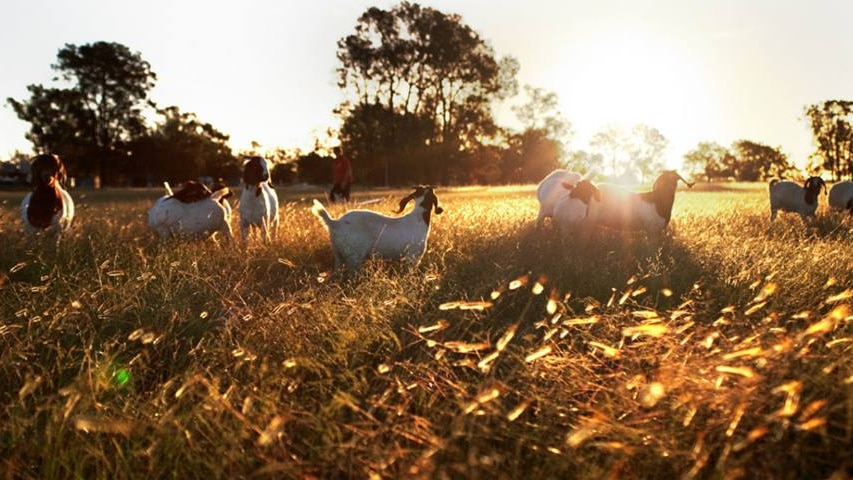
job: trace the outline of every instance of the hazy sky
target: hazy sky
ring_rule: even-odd
[[[584,148],[593,134],[612,122],[629,128],[639,121],[659,129],[670,141],[668,156],[672,164],[699,141],[712,140],[727,145],[740,137],[780,147],[798,164],[813,150],[807,124],[803,120],[803,105],[833,98],[853,99],[853,36],[850,32],[853,4],[850,0],[759,0],[657,1],[432,0],[419,3],[458,15],[492,45],[497,55],[517,57],[521,65],[519,82],[557,92],[563,113],[576,130],[571,147]],[[353,31],[357,18],[368,6],[391,7],[398,2],[353,0],[286,1],[282,0],[204,1],[9,0],[3,6],[4,20],[0,33],[0,159],[17,149],[30,149],[24,137],[27,127],[4,102],[7,97],[25,98],[28,83],[50,84],[56,53],[65,43],[82,44],[103,40],[119,42],[140,53],[160,78],[150,96],[161,106],[176,105],[232,136],[232,146],[239,150],[255,139],[265,147],[311,148],[314,136],[339,125],[331,110],[343,99],[335,77],[337,40]],[[518,125],[507,105],[499,109],[498,122],[509,127]]]

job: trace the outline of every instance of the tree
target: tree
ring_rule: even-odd
[[[514,112],[525,128],[520,134],[512,136],[510,145],[515,147],[519,154],[516,158],[519,162],[516,172],[510,180],[523,182],[538,181],[554,169],[560,167],[560,160],[564,155],[566,142],[571,137],[571,124],[557,111],[558,99],[555,93],[526,85],[524,89],[528,99],[527,103],[512,108]]]
[[[625,151],[626,135],[622,129],[615,125],[609,125],[593,136],[590,142],[593,152],[598,154],[604,159],[605,163],[609,163],[609,174],[615,176],[620,174],[620,167],[624,170],[627,154]]]
[[[734,166],[738,180],[749,181],[766,180],[770,178],[782,177],[793,170],[785,154],[781,152],[779,147],[774,148],[760,143],[747,140],[739,140],[734,143],[733,148],[736,160]]]
[[[463,166],[485,138],[495,135],[498,130],[492,118],[491,102],[516,92],[515,75],[519,65],[512,59],[498,60],[486,42],[458,16],[408,2],[403,2],[388,10],[372,7],[359,17],[354,33],[338,41],[339,86],[352,95],[351,101],[344,103],[338,111],[344,120],[343,134],[364,136],[362,147],[369,146],[371,138],[381,151],[385,184],[407,176],[396,171],[407,150],[428,151],[429,155],[420,158],[419,166],[432,177],[444,182],[464,175]],[[375,159],[360,158],[365,152],[346,144],[355,164],[375,163]],[[400,122],[418,125],[418,134],[428,134],[424,139],[408,133]]]
[[[589,174],[599,174],[603,171],[604,159],[601,154],[593,153],[583,150],[576,150],[568,153],[565,163],[565,168],[571,171],[582,172]]]
[[[634,126],[629,137],[627,147],[631,165],[634,169],[640,173],[642,181],[651,176],[655,176],[663,170],[664,164],[664,160],[663,155],[668,145],[669,141],[655,128],[643,124],[639,124]]]
[[[146,132],[142,110],[151,104],[147,94],[155,84],[156,75],[141,55],[118,43],[98,42],[80,46],[68,44],[57,53],[57,62],[50,67],[59,74],[59,78],[72,84],[70,88],[46,88],[41,85],[29,85],[30,99],[22,101],[7,99],[19,118],[32,124],[27,137],[39,149],[61,154],[76,162],[78,170],[100,176],[107,162],[127,158],[127,143]]]
[[[735,174],[735,167],[736,159],[729,149],[720,145],[715,142],[700,142],[697,147],[684,155],[684,165],[688,172],[695,174],[700,172],[704,175],[709,183],[715,178],[720,178],[733,177]]]
[[[837,100],[829,100],[819,104],[806,106],[805,113],[811,128],[817,148],[812,156],[820,158],[819,164],[832,173],[834,179],[838,180],[845,176],[853,178],[853,101]]]
[[[143,178],[148,185],[155,179],[179,182],[205,175],[214,177],[233,178],[240,176],[240,165],[227,144],[229,136],[224,134],[208,123],[200,121],[194,113],[181,112],[175,105],[157,111],[163,119],[151,131],[128,144],[128,151],[132,153],[129,163],[131,167],[127,169],[134,183],[139,183]]]

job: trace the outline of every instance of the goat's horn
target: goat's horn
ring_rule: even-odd
[[[696,182],[689,182],[683,178],[680,174],[677,174],[678,178],[690,188],[692,188],[695,183]]]

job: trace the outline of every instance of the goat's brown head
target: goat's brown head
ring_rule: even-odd
[[[220,202],[224,201],[224,200],[233,196],[233,192],[229,189],[222,178],[218,178],[211,188],[211,192],[215,192],[224,189],[228,191],[220,198]]]
[[[61,183],[65,181],[67,176],[66,168],[60,158],[54,154],[40,154],[32,160],[30,171],[32,180],[34,186],[45,185],[50,185],[52,182]]]
[[[805,198],[804,199],[807,204],[812,205],[817,201],[821,188],[823,188],[825,194],[827,190],[826,184],[823,179],[816,176],[812,176],[805,181],[803,187],[805,191],[804,194]]]
[[[397,213],[402,213],[402,212],[410,200],[416,200],[417,204],[423,208],[423,216],[425,223],[430,224],[430,215],[433,209],[437,215],[443,213],[443,209],[438,204],[438,198],[435,194],[431,185],[415,187],[413,192],[407,196],[401,199]]]
[[[574,185],[568,182],[562,182],[562,186],[566,189],[570,191],[569,197],[575,199],[579,199],[588,206],[593,197],[597,201],[601,202],[601,194],[597,187],[590,181],[585,179]]]
[[[38,228],[48,228],[52,223],[54,215],[62,210],[62,197],[59,189],[60,183],[66,179],[67,175],[64,164],[57,155],[49,154],[40,154],[33,159],[30,169],[33,186],[33,192],[26,213],[29,223]]]
[[[259,196],[262,190],[261,187],[261,183],[269,180],[269,173],[266,160],[260,156],[249,156],[245,158],[243,165],[243,181],[246,186],[256,186],[256,196]]]
[[[640,193],[639,196],[641,200],[654,204],[657,214],[668,222],[670,220],[677,184],[679,180],[683,182],[690,188],[695,184],[686,180],[674,170],[664,170],[659,176],[653,184],[652,191]]]
[[[654,182],[652,190],[655,191],[675,191],[677,187],[677,182],[680,180],[690,188],[695,184],[686,180],[674,170],[664,170]]]
[[[189,180],[185,183],[180,190],[174,192],[172,197],[183,203],[192,203],[211,197],[211,191],[204,185],[196,181]]]

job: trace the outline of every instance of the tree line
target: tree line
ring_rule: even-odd
[[[573,136],[572,125],[559,110],[556,93],[517,83],[518,61],[511,57],[498,57],[489,44],[458,15],[404,1],[388,9],[370,7],[357,19],[354,31],[337,42],[338,82],[344,100],[335,110],[341,121],[336,136],[353,162],[358,183],[373,185],[499,183],[533,182],[559,167],[646,180],[661,170],[668,141],[658,129],[640,124],[627,131],[609,125],[591,139],[589,152],[568,149]],[[57,85],[28,85],[29,99],[6,99],[19,118],[31,125],[26,137],[37,151],[50,151],[62,155],[73,175],[97,177],[105,184],[153,184],[162,180],[179,181],[204,176],[238,179],[242,154],[263,154],[275,162],[273,177],[279,182],[328,183],[331,159],[319,145],[310,153],[279,148],[261,152],[259,144],[244,152],[232,152],[227,134],[177,106],[158,106],[149,95],[158,77],[141,54],[119,43],[99,42],[82,45],[67,44],[59,50],[53,69],[57,74]],[[727,148],[707,141],[685,155],[686,165],[710,179],[727,177],[752,181],[791,172],[787,157],[778,149],[744,139]],[[853,175],[852,102],[830,101],[805,108],[818,147],[810,166],[827,170],[837,177]],[[498,125],[493,112],[497,105],[516,99],[513,110],[522,128],[512,129]]]

